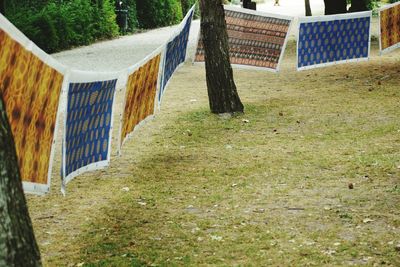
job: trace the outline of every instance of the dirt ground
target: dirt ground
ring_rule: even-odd
[[[295,70],[295,41],[291,38],[279,73],[234,69],[234,75],[240,96],[246,107],[245,114],[230,118],[222,118],[209,114],[204,67],[187,63],[174,75],[165,95],[161,109],[154,118],[138,130],[133,138],[125,144],[121,156],[117,156],[117,131],[113,131],[112,160],[109,168],[79,176],[67,185],[67,194],[64,198],[60,192],[60,141],[62,129],[59,129],[51,192],[45,196],[28,196],[28,203],[37,239],[45,266],[283,266],[400,266],[400,253],[396,247],[400,242],[400,49],[379,57],[377,41],[373,41],[370,61],[299,72]],[[152,47],[147,44],[153,40],[149,32],[131,41],[123,38],[102,48],[98,45],[57,54],[56,58],[72,66],[82,66],[76,58],[88,56],[86,70],[107,70],[123,67],[159,45],[155,40]],[[123,96],[121,91],[117,93],[114,129],[118,129]],[[155,31],[161,40],[170,33],[172,27]],[[140,39],[145,40],[138,53],[128,52]],[[121,44],[127,51],[110,54]],[[191,49],[193,53],[195,37],[191,37]],[[355,189],[347,188],[351,182]],[[102,52],[106,59],[98,57]]]

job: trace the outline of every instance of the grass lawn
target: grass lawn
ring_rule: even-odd
[[[29,207],[45,266],[331,266],[400,266],[400,250],[395,248],[400,244],[400,50],[379,58],[374,42],[372,59],[368,62],[341,65],[301,72],[295,72],[295,44],[290,42],[281,74],[257,71],[235,70],[235,80],[242,100],[245,104],[245,113],[228,118],[209,114],[203,66],[186,65],[175,75],[166,94],[162,108],[156,118],[138,130],[135,136],[123,147],[122,156],[118,157],[115,150],[110,168],[80,176],[67,185],[68,193],[64,199],[58,192],[59,182],[56,175],[50,195],[43,197],[29,197]],[[58,175],[59,161],[53,174]],[[122,102],[121,93],[116,100]]]

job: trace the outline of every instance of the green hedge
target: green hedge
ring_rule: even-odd
[[[195,8],[195,13],[194,18],[199,18],[200,16],[200,12],[198,2],[198,0],[181,0],[181,3],[183,15],[185,15],[195,3],[196,7]]]
[[[116,10],[120,8],[129,10],[128,11],[127,26],[127,32],[135,32],[138,26],[138,22],[136,8],[136,0],[115,0],[115,4]],[[119,2],[122,2],[122,7],[119,7]]]
[[[178,23],[182,20],[182,10],[180,1],[176,0],[137,0],[136,3],[138,22],[139,20],[139,27],[147,29],[152,28],[171,25]]]
[[[108,0],[66,0],[62,1],[56,0],[50,0],[46,2],[42,1],[37,5],[22,5],[13,4],[6,4],[6,15],[10,21],[40,47],[46,52],[51,53],[76,46],[89,44],[95,40],[111,38],[118,35],[118,29],[114,9],[114,5]]]
[[[133,32],[138,28],[142,28],[147,29],[171,25],[179,23],[193,4],[196,4],[196,12],[195,17],[198,17],[199,12],[198,7],[198,0],[17,0],[4,0],[5,6],[5,15],[13,24],[23,32],[34,42],[46,52],[51,53],[77,46],[87,45],[97,40],[112,38],[119,34],[119,28],[116,21],[115,10],[119,8],[119,3],[122,2],[122,9],[128,9],[127,32]]]

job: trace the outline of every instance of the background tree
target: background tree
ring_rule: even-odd
[[[308,16],[312,16],[312,10],[311,12],[310,2],[309,0],[305,0],[305,15]]]
[[[36,242],[23,191],[14,142],[11,132],[6,113],[4,103],[0,95],[0,266],[41,266],[40,253]]]
[[[367,0],[352,0],[351,3],[351,7],[349,8],[349,12],[354,12],[367,11],[368,9],[367,4]]]
[[[0,13],[4,14],[5,12],[5,1],[4,0],[0,0]]]
[[[239,98],[233,77],[233,73],[229,59],[228,38],[224,10],[221,0],[200,0],[201,22],[201,29],[205,54],[205,62],[207,86],[210,108],[212,113],[226,113],[243,112],[244,107]]]
[[[347,4],[346,0],[324,0],[325,8],[325,15],[338,14],[343,13],[347,13]]]

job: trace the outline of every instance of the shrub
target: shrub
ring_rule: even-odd
[[[18,13],[13,17],[16,22],[15,26],[25,33],[25,35],[41,48],[46,51],[55,51],[58,45],[59,39],[53,22],[48,14],[42,12],[36,13],[26,9],[24,13]]]
[[[91,24],[93,28],[91,30],[92,34],[95,39],[101,39],[110,38],[118,35],[118,27],[116,23],[116,17],[115,13],[114,6],[109,0],[97,0],[97,3],[93,5],[93,15]]]
[[[138,25],[138,22],[136,8],[136,0],[115,0],[115,3],[116,9],[119,9],[119,2],[122,2],[122,9],[126,9],[128,10],[127,19],[127,32],[133,32],[137,29]]]
[[[59,0],[40,0],[37,5],[26,5],[26,6],[14,4],[6,5],[6,15],[10,21],[34,42],[45,51],[50,53],[76,46],[89,44],[95,40],[109,38],[118,35],[118,26],[116,25],[114,7],[109,0],[98,0],[93,3],[89,0],[64,0],[61,4]],[[34,1],[23,0],[26,2],[32,3]]]
[[[199,18],[200,16],[200,12],[198,2],[198,0],[181,0],[181,3],[183,15],[185,15],[194,4],[196,5],[195,10],[194,18]]]
[[[140,1],[140,0],[136,2],[137,15],[139,23],[139,27],[144,28],[152,28],[170,25],[175,24],[181,21],[182,17],[182,10],[179,0],[152,0]]]

